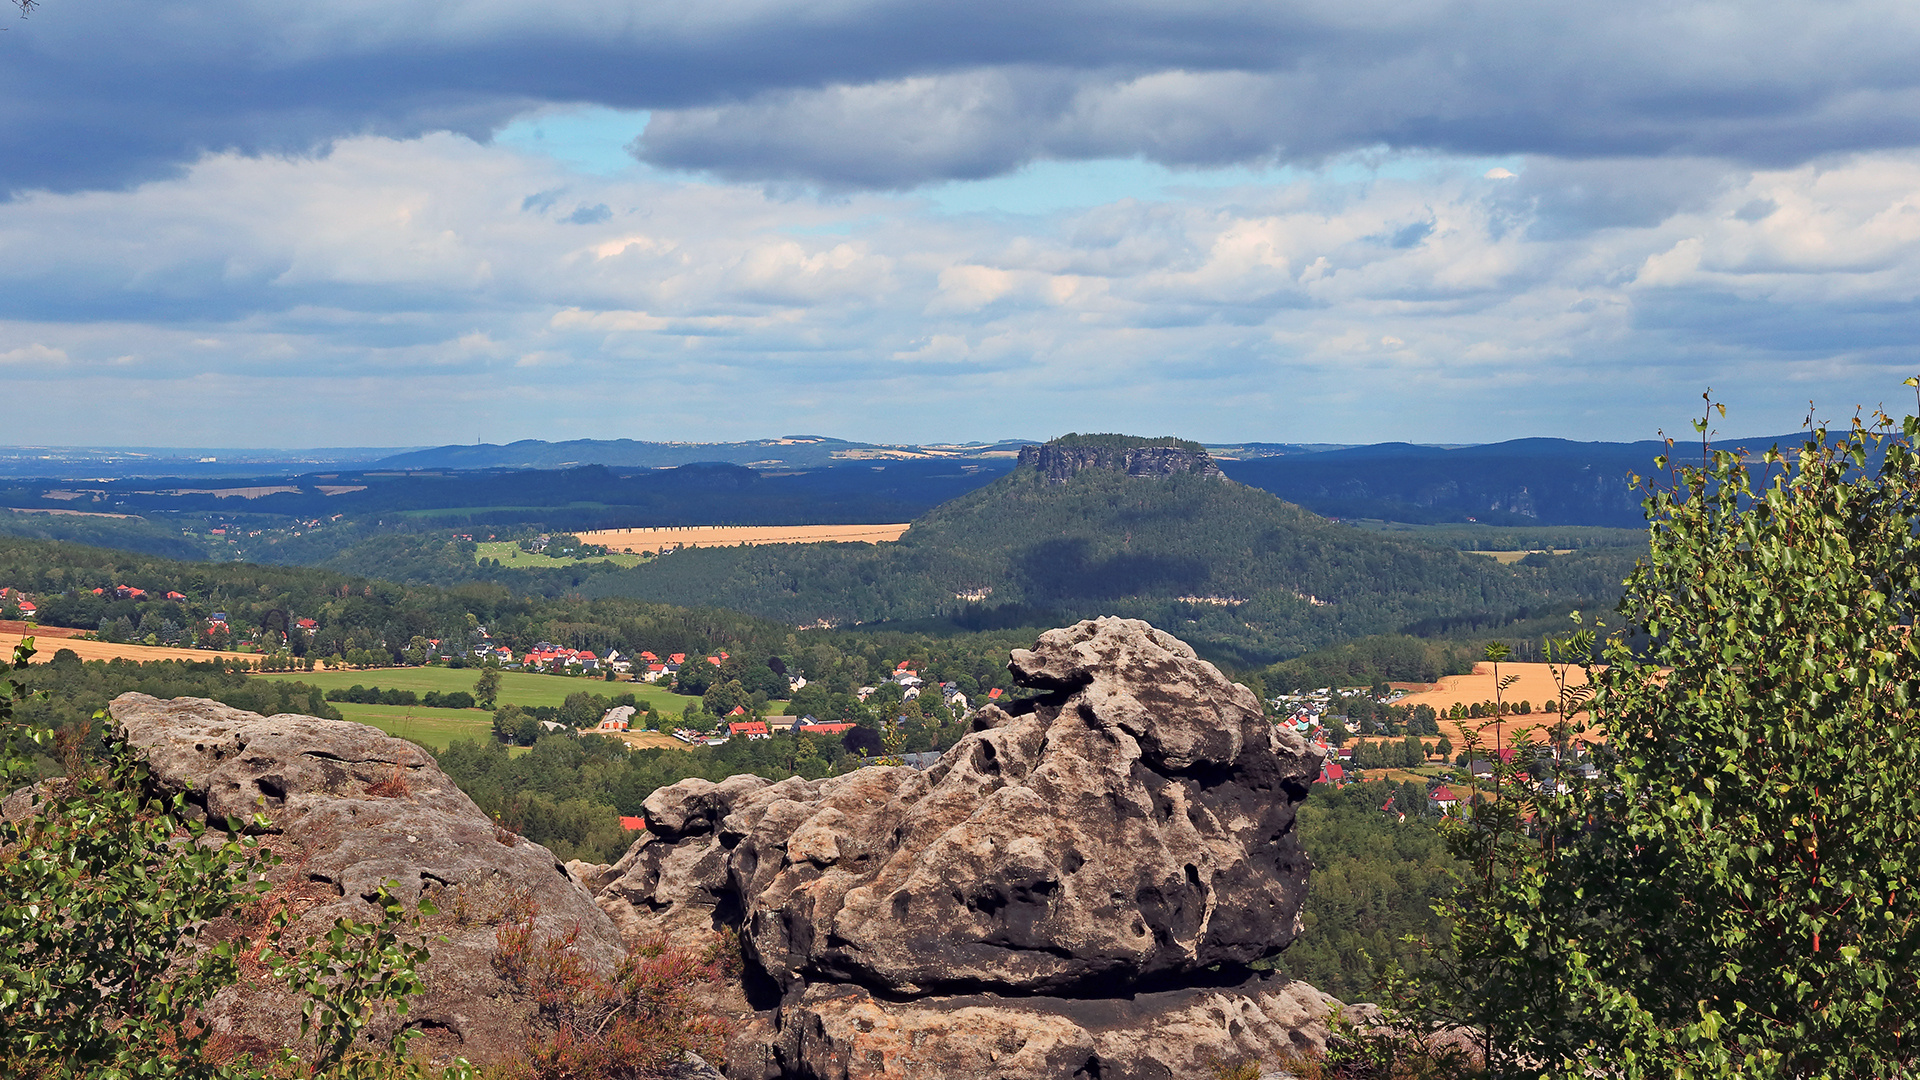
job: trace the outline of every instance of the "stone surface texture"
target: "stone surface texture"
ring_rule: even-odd
[[[1133,476],[1195,475],[1224,479],[1224,474],[1206,451],[1172,447],[1119,447],[1059,446],[1047,444],[1022,446],[1017,461],[1017,465],[1034,468],[1050,483],[1064,483],[1074,475],[1089,468],[1121,472]]]
[[[739,930],[749,997],[760,1011],[733,1044],[731,1077],[1208,1077],[1211,1067],[1323,1041],[1324,998],[1310,988],[1258,973],[1249,965],[1277,954],[1297,935],[1309,864],[1294,838],[1294,813],[1319,767],[1304,742],[1267,724],[1255,695],[1226,679],[1183,643],[1141,621],[1104,618],[1049,632],[1010,659],[1016,680],[1041,695],[977,713],[971,731],[928,770],[878,766],[823,780],[687,780],[656,792],[646,803],[647,830],[617,865],[579,871],[626,932]]]
[[[120,736],[147,754],[154,783],[164,792],[188,791],[190,801],[212,816],[245,819],[260,811],[272,821],[263,840],[285,861],[268,875],[277,887],[272,897],[296,916],[288,938],[323,935],[342,914],[362,921],[379,915],[371,900],[384,884],[410,905],[426,894],[443,913],[427,921],[432,959],[421,969],[428,988],[408,1017],[427,1033],[418,1046],[437,1058],[457,1054],[479,1063],[503,1059],[523,1049],[531,1013],[491,966],[499,924],[516,906],[531,901],[539,933],[558,937],[579,926],[578,953],[594,968],[610,972],[625,951],[619,932],[547,849],[497,828],[423,750],[365,725],[296,715],[262,716],[203,699],[162,700],[131,692],[109,706]],[[298,1038],[299,1000],[270,983],[256,981],[217,998],[211,1019],[216,1027],[265,1046],[292,1045]]]

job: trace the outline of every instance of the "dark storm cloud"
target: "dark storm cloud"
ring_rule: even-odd
[[[52,0],[0,37],[0,188],[115,186],[170,171],[207,150],[300,154],[347,135],[454,130],[481,137],[535,103],[580,101],[655,112],[635,151],[646,160],[740,179],[797,181],[837,187],[895,187],[1003,172],[1035,158],[1144,157],[1176,166],[1307,160],[1372,147],[1577,158],[1688,155],[1778,167],[1830,152],[1909,146],[1920,140],[1920,13],[1902,3],[1787,4],[1450,2],[1408,3],[970,3],[887,0],[864,4],[793,3],[462,5],[325,3],[295,10],[242,0],[188,0],[168,5]]]

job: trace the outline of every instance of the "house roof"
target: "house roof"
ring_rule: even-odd
[[[841,723],[809,724],[800,725],[798,730],[802,732],[811,733],[830,734],[843,732],[854,727],[854,723],[845,722]]]
[[[729,723],[729,730],[731,734],[769,734],[767,722],[762,721],[746,721]]]
[[[630,831],[640,831],[646,829],[646,823],[643,817],[635,816],[620,816],[619,820],[623,829]]]
[[[1448,801],[1457,802],[1458,798],[1448,787],[1442,785],[1435,788],[1430,794],[1430,798],[1438,802],[1444,802]]]

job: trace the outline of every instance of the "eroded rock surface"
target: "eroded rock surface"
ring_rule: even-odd
[[[260,716],[205,699],[162,700],[129,692],[109,706],[121,737],[147,753],[154,783],[167,792],[190,791],[189,800],[213,816],[246,819],[261,811],[273,822],[267,842],[285,861],[271,873],[277,900],[299,916],[289,930],[291,939],[323,933],[343,914],[363,921],[379,914],[370,901],[384,884],[410,905],[429,893],[443,913],[429,922],[432,959],[421,969],[428,988],[408,1018],[424,1027],[429,1053],[463,1055],[476,1062],[502,1059],[523,1049],[529,1016],[491,965],[499,923],[527,900],[537,909],[536,931],[558,937],[579,926],[578,950],[589,965],[609,972],[624,953],[619,932],[546,848],[499,830],[420,748],[364,725],[296,715]],[[217,1027],[268,1047],[297,1041],[300,1001],[274,985],[258,982],[227,991],[217,1000],[211,1018]]]
[[[822,781],[688,780],[656,792],[646,803],[648,830],[618,864],[598,873],[600,903],[627,931],[734,928],[741,932],[749,992],[762,1014],[735,1045],[730,1076],[826,1076],[1197,1077],[1196,1054],[1228,1061],[1324,1038],[1309,1015],[1318,992],[1256,974],[1249,965],[1278,953],[1297,935],[1309,864],[1293,836],[1294,814],[1319,766],[1300,739],[1273,731],[1252,692],[1230,682],[1178,640],[1136,620],[1100,619],[1049,632],[1010,660],[1016,679],[1045,696],[977,714],[973,729],[928,770],[877,766]]]
[[[1206,450],[1164,446],[1152,447],[1103,447],[1044,444],[1023,446],[1019,453],[1016,465],[1035,468],[1049,483],[1065,483],[1073,476],[1090,468],[1121,472],[1133,476],[1160,476],[1193,475],[1224,479],[1224,475]]]

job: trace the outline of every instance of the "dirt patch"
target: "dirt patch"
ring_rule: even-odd
[[[618,733],[598,733],[602,734],[610,734],[634,747],[645,748],[689,749],[690,745],[668,735],[657,732],[622,732]]]

